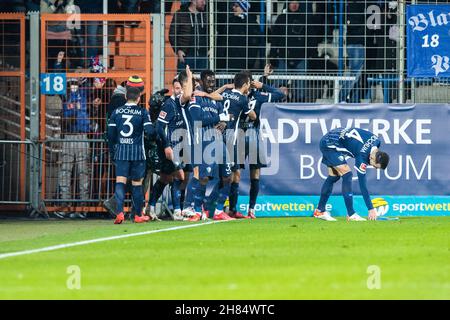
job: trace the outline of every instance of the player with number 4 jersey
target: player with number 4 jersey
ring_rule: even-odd
[[[318,208],[314,212],[314,217],[328,221],[336,221],[325,209],[326,204],[332,192],[333,186],[342,176],[342,193],[347,210],[347,218],[351,221],[363,221],[367,220],[358,215],[353,208],[352,179],[353,175],[351,170],[346,161],[349,158],[355,158],[355,168],[357,172],[361,193],[369,212],[369,220],[376,220],[376,212],[373,207],[366,184],[366,170],[369,165],[378,169],[386,169],[389,162],[389,158],[388,154],[379,150],[381,142],[377,136],[370,132],[359,128],[338,128],[330,131],[320,140],[320,149],[323,156],[322,163],[328,167],[328,176],[322,187]]]

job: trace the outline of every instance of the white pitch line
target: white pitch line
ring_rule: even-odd
[[[209,222],[201,223],[197,224],[180,226],[163,229],[145,231],[141,232],[128,234],[124,235],[113,236],[101,238],[82,241],[72,243],[56,245],[52,246],[35,249],[13,252],[8,253],[0,254],[0,260],[6,258],[36,253],[52,251],[72,247],[86,245],[94,243],[103,242],[107,241],[120,239],[151,234],[163,232],[172,231],[203,226],[223,222],[221,221],[211,221]]]

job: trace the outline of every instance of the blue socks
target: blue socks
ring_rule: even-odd
[[[332,192],[334,183],[335,183],[341,178],[338,176],[328,176],[324,182],[321,190],[321,194],[319,202],[318,207],[317,207],[320,212],[325,212],[325,207],[328,200]]]
[[[223,211],[224,207],[224,204],[226,200],[229,195],[230,191],[230,183],[223,183],[222,188],[221,187],[218,191],[218,196],[216,209],[220,211]],[[220,183],[216,184],[219,185]]]
[[[149,203],[151,206],[155,206],[156,204],[156,203],[161,196],[166,186],[166,184],[162,182],[158,179],[155,183],[151,191],[151,197],[150,195]]]
[[[349,172],[342,176],[343,181],[342,184],[342,193],[347,210],[347,215],[350,216],[354,213],[355,213],[355,211],[353,207],[353,202],[352,183],[352,179],[353,175],[352,172]]]
[[[232,182],[230,187],[229,198],[229,209],[231,212],[235,212],[239,193],[239,183]]]
[[[199,180],[198,180],[195,178],[192,179],[195,180],[196,180],[196,187],[194,195],[194,206],[195,212],[197,212],[201,213],[202,211],[202,206],[206,191],[206,185],[201,185]]]
[[[115,197],[117,201],[117,209],[116,214],[123,212],[123,207],[125,195],[125,190],[126,186],[124,183],[116,182],[115,189]]]
[[[187,208],[192,206],[194,202],[194,195],[199,184],[199,181],[193,177],[192,177],[189,182],[186,188],[186,192],[183,208]]]
[[[144,202],[144,197],[143,186],[141,185],[137,186],[132,186],[132,191],[133,207],[133,211],[137,216],[141,216],[141,214]]]
[[[215,184],[214,184],[213,188],[210,193],[206,202],[208,203],[206,204],[213,204],[218,201],[220,194],[219,190],[221,189],[222,183],[220,180]]]
[[[254,209],[256,202],[257,197],[259,192],[259,179],[251,179],[250,194],[249,205],[249,209]]]
[[[180,188],[182,181],[177,179],[174,179],[172,186],[172,200],[174,209],[181,209],[181,193]]]

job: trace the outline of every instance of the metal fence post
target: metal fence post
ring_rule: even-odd
[[[405,97],[404,92],[405,94],[405,11],[406,9],[405,4],[405,0],[401,0],[397,3],[399,3],[399,33],[400,37],[399,60],[399,84],[398,103],[405,103]]]
[[[30,199],[32,211],[31,214],[33,216],[40,213],[40,175],[41,170],[39,137],[40,129],[39,117],[40,113],[40,91],[39,82],[40,72],[39,68],[40,64],[40,16],[39,12],[29,12],[30,28],[30,139],[33,143],[30,149],[29,161],[30,173],[29,177],[30,189]]]
[[[153,60],[152,64],[153,70],[153,91],[158,91],[164,88],[165,76],[164,74],[165,60],[164,56],[165,44],[164,32],[165,28],[165,0],[161,0],[161,9],[160,13],[151,14],[151,18],[153,23],[152,27],[153,37]]]
[[[215,58],[214,54],[215,50],[215,38],[216,32],[215,28],[214,9],[214,0],[210,0],[209,3],[209,64],[210,70],[211,70],[215,71]]]

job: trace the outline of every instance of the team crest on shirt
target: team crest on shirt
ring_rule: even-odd
[[[160,111],[159,118],[164,119],[166,118],[167,114],[165,111]]]
[[[367,167],[367,164],[363,163],[360,165],[360,170],[365,172]]]
[[[341,155],[342,156],[340,156],[337,158],[341,161],[344,161],[345,159],[345,157]]]

